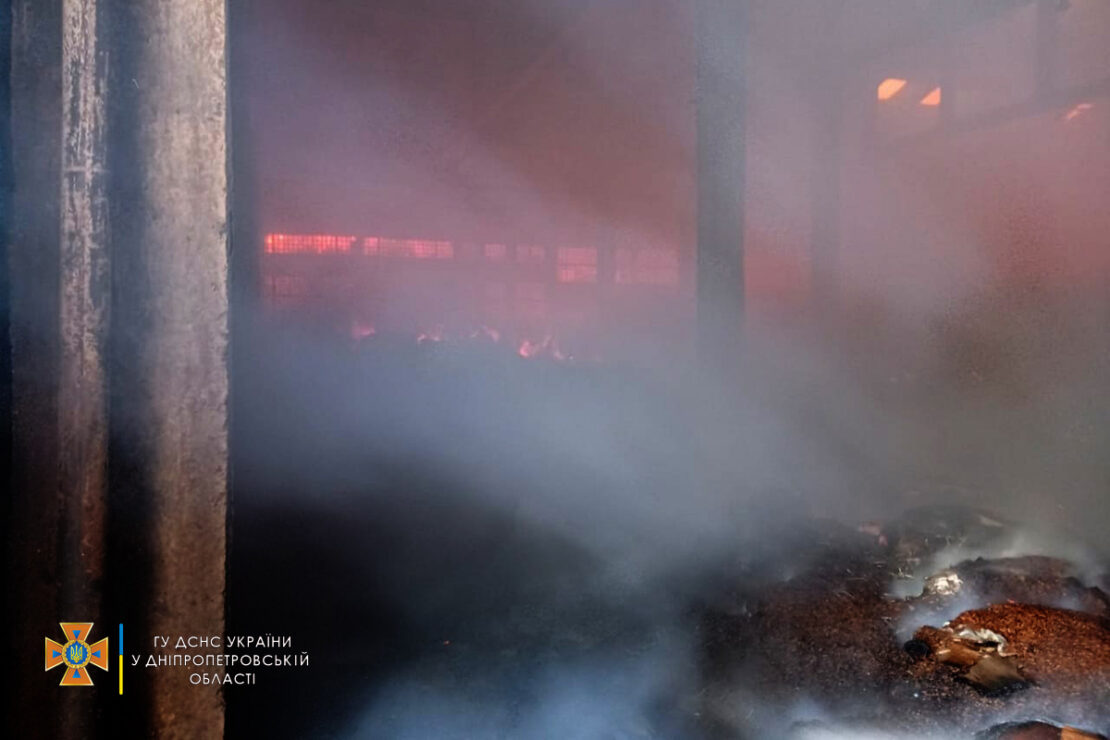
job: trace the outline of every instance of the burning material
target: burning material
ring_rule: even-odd
[[[518,356],[527,359],[543,357],[548,357],[557,361],[564,361],[569,358],[559,348],[558,343],[553,334],[546,334],[542,340],[535,342],[527,338],[522,341],[517,351]]]
[[[452,333],[442,325],[436,325],[414,334],[393,334],[389,332],[382,332],[372,323],[356,320],[351,323],[349,335],[356,345],[367,345],[385,340],[387,334],[391,344],[411,342],[415,346],[488,347],[504,346],[505,350],[522,359],[533,360],[544,359],[559,363],[597,362],[599,358],[596,354],[585,357],[563,350],[557,336],[551,332],[544,333],[541,339],[523,337],[514,343],[503,342],[504,336],[500,330],[484,325],[471,329]]]
[[[941,105],[942,95],[942,91],[940,86],[934,88],[919,101],[922,106],[934,107]]]
[[[891,99],[904,89],[908,80],[897,78],[886,78],[877,86],[877,99],[880,101],[886,101]]]
[[[1070,122],[1093,108],[1093,104],[1088,102],[1081,102],[1071,108],[1065,113],[1064,118],[1065,121]]]
[[[334,254],[349,253],[356,241],[356,236],[327,234],[315,234],[311,235],[272,233],[265,236],[265,253],[270,254]]]

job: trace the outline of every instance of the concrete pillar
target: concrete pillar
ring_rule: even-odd
[[[745,134],[745,41],[748,19],[746,0],[697,0],[697,251],[697,304],[700,353],[708,359],[719,353],[729,354],[739,338],[744,305],[743,245],[744,229]]]

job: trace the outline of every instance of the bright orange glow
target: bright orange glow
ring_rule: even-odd
[[[326,235],[268,234],[265,238],[265,252],[272,254],[292,254],[296,253],[307,254],[348,253],[356,240],[355,236]]]
[[[435,325],[429,329],[415,334],[412,338],[416,345],[447,344],[459,346],[470,344],[496,345],[501,343],[503,336],[501,331],[486,325],[481,325],[476,328],[455,333],[450,333],[441,325]],[[560,362],[574,362],[578,359],[575,355],[563,350],[557,337],[551,330],[542,333],[542,339],[536,339],[526,336],[521,337],[506,348],[512,351],[515,347],[515,355],[525,359],[544,359]],[[375,326],[360,319],[352,320],[350,337],[357,342],[372,340],[378,332]],[[595,354],[590,357],[590,361],[597,361],[601,359]]]
[[[1083,102],[1076,105],[1067,112],[1064,117],[1064,120],[1069,122],[1093,108],[1093,104],[1088,102]]]
[[[450,242],[409,239],[396,239],[378,238],[378,252],[381,256],[420,259],[451,259],[454,255],[453,246]]]
[[[366,237],[363,241],[363,253],[368,256],[379,256],[418,259],[452,259],[454,255],[454,247],[451,242],[410,239],[394,239],[378,237]]]
[[[889,100],[899,93],[906,86],[907,82],[905,79],[893,78],[887,78],[880,83],[877,88],[877,97],[879,101],[885,101]]]
[[[926,106],[939,106],[941,102],[942,97],[941,87],[938,86],[928,93],[926,96],[921,99],[920,104]]]
[[[264,236],[264,249],[266,254],[346,254],[356,250],[355,245],[361,241],[361,252],[364,256],[422,260],[450,260],[456,257],[455,245],[448,241],[390,238],[374,236],[363,237],[332,235],[302,235],[271,233]],[[679,281],[679,256],[675,250],[622,247],[615,252],[615,283],[676,287]],[[597,283],[599,276],[599,251],[592,247],[561,247],[556,250],[556,280],[561,283]],[[530,244],[510,246],[503,243],[487,243],[481,247],[482,259],[491,262],[503,262],[511,259],[520,265],[543,265],[549,257],[547,247]],[[534,297],[525,302],[537,302]]]

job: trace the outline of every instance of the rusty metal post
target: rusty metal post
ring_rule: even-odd
[[[61,618],[97,620],[101,605],[107,484],[108,403],[105,353],[107,345],[109,285],[105,104],[107,74],[96,0],[59,0],[33,3],[22,0],[12,7],[13,160],[14,198],[9,268],[12,278],[13,482],[16,493],[11,506],[13,583],[24,617],[14,626],[19,640],[50,631]],[[23,706],[56,706],[49,722],[27,722],[21,736],[87,737],[92,729],[92,696],[70,692],[50,702],[28,678],[17,695]]]
[[[61,153],[60,352],[59,394],[60,486],[65,503],[62,552],[65,562],[62,599],[65,610],[95,616],[100,609],[103,568],[107,478],[108,416],[106,358],[110,289],[106,133],[107,66],[98,19],[99,0],[65,0],[62,10],[62,149]]]
[[[39,652],[27,649],[63,620],[98,621],[97,634],[117,616],[142,627],[133,635],[221,635],[224,625],[227,508],[228,186],[226,35],[225,0],[13,0],[11,8],[12,216],[6,253],[10,278],[13,493],[8,508],[9,579],[18,605],[8,640],[19,677],[8,711],[20,738],[119,736],[102,721],[107,710],[92,691],[62,690],[43,671]],[[221,736],[224,704],[218,686],[191,687],[177,671],[141,672],[128,726],[160,738]]]
[[[228,462],[228,256],[229,220],[227,44],[226,0],[135,0],[113,5],[118,97],[113,126],[114,205],[113,210],[113,421],[119,464],[117,564],[123,571],[130,552],[142,554],[142,571],[131,574],[131,598],[143,598],[141,639],[224,633]],[[218,685],[191,686],[180,671],[155,670],[144,676],[150,733],[161,738],[220,737],[224,722],[223,696]],[[129,516],[141,525],[141,533],[126,527]],[[128,593],[117,596],[127,606]]]

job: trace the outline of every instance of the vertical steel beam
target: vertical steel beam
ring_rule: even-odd
[[[15,0],[12,5],[11,49],[13,213],[8,262],[11,285],[12,438],[13,458],[10,536],[11,589],[19,606],[11,639],[20,641],[14,670],[28,679],[16,683],[13,712],[19,737],[88,737],[94,732],[90,695],[72,692],[57,695],[56,680],[31,678],[42,671],[42,661],[30,660],[25,641],[52,631],[62,618],[97,620],[103,550],[107,414],[103,351],[108,287],[103,278],[107,273],[106,210],[98,167],[104,162],[103,126],[92,112],[100,106],[104,69],[99,63],[95,0]]]
[[[134,536],[133,549],[143,555],[143,572],[134,576],[132,597],[145,598],[144,628],[147,636],[220,635],[224,633],[228,462],[229,180],[226,0],[132,0],[116,5],[113,30],[119,94],[113,124],[114,207],[113,302],[113,412],[124,501],[118,508],[121,523],[129,516],[143,525],[140,536],[121,531],[119,562],[126,558],[124,539]],[[162,738],[220,737],[224,726],[223,700],[219,685],[190,686],[181,671],[155,670],[146,673],[150,734]]]
[[[62,7],[62,49],[61,230],[59,274],[60,352],[59,384],[60,486],[64,501],[62,606],[67,613],[88,614],[91,621],[100,611],[103,570],[107,483],[108,412],[106,356],[110,298],[106,109],[108,71],[98,15],[99,0],[64,0]]]
[[[814,109],[813,124],[813,168],[810,192],[811,220],[811,278],[813,305],[818,312],[823,313],[835,308],[839,283],[839,262],[841,231],[841,200],[840,183],[842,164],[842,143],[843,81],[839,74],[818,75],[813,92]]]
[[[142,613],[143,633],[169,636],[223,633],[227,484],[228,159],[225,0],[11,0],[12,222],[7,254],[11,304],[13,494],[8,507],[11,587],[19,605],[10,638],[20,676],[10,707],[20,738],[118,736],[105,727],[93,693],[58,692],[42,665],[25,641],[40,638],[64,618],[107,623],[107,608]],[[223,702],[218,686],[191,687],[178,671],[149,671],[149,715],[136,708],[145,734],[162,737],[209,737],[223,734]],[[105,591],[117,594],[114,602],[101,608]],[[130,487],[139,497],[120,495]]]
[[[1059,17],[1062,11],[1060,0],[1038,0],[1037,7],[1035,38],[1035,95],[1042,100],[1051,97],[1057,85],[1057,72],[1059,52]]]
[[[727,356],[737,346],[744,307],[743,240],[744,230],[746,37],[748,17],[746,0],[697,0],[697,243],[697,318],[700,354],[707,359]]]

